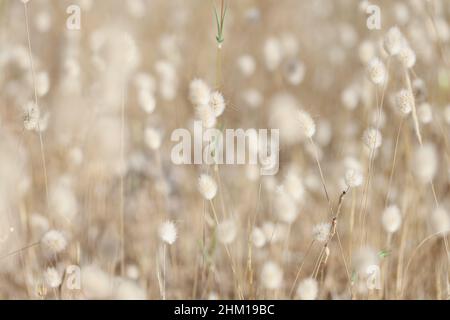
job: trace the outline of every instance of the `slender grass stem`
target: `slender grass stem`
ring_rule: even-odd
[[[11,252],[5,255],[0,257],[0,260],[2,260],[9,257],[13,256],[22,252],[28,249],[38,246],[40,243],[41,242],[37,242],[32,244],[31,244],[14,251]]]
[[[26,29],[27,34],[28,50],[29,60],[32,78],[34,90],[34,101],[37,108],[39,109],[37,89],[36,78],[34,64],[33,56],[32,52],[31,39],[29,24],[28,10],[27,3],[23,3],[24,5],[24,9]],[[40,145],[40,149],[43,171],[46,196],[46,200],[47,208],[49,202],[48,179],[46,163],[45,151],[42,133],[39,123],[40,120],[38,120],[37,130],[38,132]]]
[[[120,177],[120,205],[119,212],[120,234],[120,272],[123,277],[125,270],[125,219],[124,215],[125,205],[125,198],[124,181],[126,172],[125,171],[125,115],[125,95],[126,93],[125,82],[122,87],[122,92],[121,115],[121,132],[120,151],[122,170]]]
[[[304,265],[313,245],[315,241],[313,240],[312,240],[309,245],[305,254],[300,265],[297,270],[295,278],[290,290],[289,297],[291,297],[292,298],[294,290],[295,290],[296,284],[299,278]]]
[[[400,135],[401,133],[404,121],[404,118],[402,118],[399,127],[396,137],[396,139],[394,153],[392,165],[390,173],[388,186],[384,206],[386,209],[389,198],[393,179],[396,162]]]
[[[373,170],[375,155],[375,146],[372,146],[370,152],[367,180],[365,187],[365,191],[363,197],[362,212],[359,217],[362,217],[361,238],[361,247],[366,240],[366,219],[368,199],[370,190],[371,183],[371,179],[373,174]],[[380,103],[377,108],[376,130],[379,131],[380,127],[380,121],[384,103],[385,96],[388,85],[388,77],[383,84]],[[387,65],[387,74],[389,74],[391,58],[389,57]]]
[[[333,210],[329,194],[327,189],[325,180],[324,176],[320,162],[316,144],[312,138],[309,138],[309,140],[311,144],[314,151],[314,155],[315,159],[319,172],[323,189],[325,194],[326,200],[327,200],[331,216],[333,216]]]

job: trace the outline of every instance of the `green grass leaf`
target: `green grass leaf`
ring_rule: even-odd
[[[389,250],[381,250],[378,254],[381,258],[385,258],[387,257],[392,253]]]

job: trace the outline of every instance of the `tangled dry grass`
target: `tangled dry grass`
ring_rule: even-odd
[[[443,0],[380,1],[334,0],[217,0],[60,0],[0,0],[0,299],[446,299],[450,298],[448,232],[450,228],[449,206],[450,58],[450,2]],[[279,173],[261,177],[257,165],[174,165],[171,134],[176,128],[192,129],[194,119],[200,119],[206,128],[280,129]],[[368,8],[374,4],[380,9],[381,30],[367,28]],[[80,7],[81,29],[72,31],[66,24],[73,12],[65,12],[71,4]]]

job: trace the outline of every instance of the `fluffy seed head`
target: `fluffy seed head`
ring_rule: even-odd
[[[408,89],[404,89],[402,90],[401,90],[395,95],[395,99],[397,107],[401,112],[401,113],[405,115],[409,114],[412,110],[414,102],[414,98]]]
[[[269,71],[273,71],[279,66],[281,62],[283,57],[283,53],[281,45],[278,39],[273,37],[269,37],[266,41],[264,45],[264,54],[265,62],[266,66]]]
[[[50,88],[50,81],[48,73],[44,71],[43,71],[36,74],[36,89],[37,93],[40,97],[45,96],[48,92]]]
[[[437,17],[435,21],[435,26],[436,30],[435,37],[439,38],[442,42],[448,42],[450,38],[450,29],[446,19],[445,19],[441,17]]]
[[[345,181],[346,185],[350,188],[354,188],[359,186],[362,184],[363,180],[363,175],[359,170],[352,168],[351,168],[347,170],[345,174]]]
[[[209,87],[203,80],[199,79],[194,79],[190,84],[190,91],[189,89],[191,103],[195,106],[202,105],[206,105],[209,103],[210,97],[210,89]]]
[[[287,172],[287,173],[284,178],[283,182],[283,186],[284,186],[286,191],[292,198],[296,203],[299,203],[304,198],[305,192],[305,188],[301,179],[300,178],[298,173],[293,169],[292,169]]]
[[[164,221],[159,227],[159,236],[163,242],[167,243],[167,244],[171,245],[176,241],[177,235],[177,230],[175,224],[171,221]]]
[[[147,114],[151,114],[155,109],[156,105],[156,100],[154,94],[148,90],[140,90],[138,93],[138,103],[142,110],[146,112]]]
[[[282,222],[290,224],[294,222],[298,215],[298,209],[295,200],[283,189],[278,190],[274,202],[274,209],[277,216]]]
[[[148,73],[140,72],[134,78],[134,83],[139,91],[149,91],[150,93],[154,93],[156,89],[156,81],[154,77]]]
[[[267,222],[263,223],[262,228],[261,228],[265,235],[266,239],[268,243],[276,243],[281,241],[284,240],[286,234],[285,233],[285,229],[283,224],[275,224],[271,222]]]
[[[393,56],[399,54],[402,48],[404,40],[403,36],[400,30],[396,27],[393,27],[389,29],[384,38],[384,47],[388,54]]]
[[[448,126],[449,124],[450,126],[450,105],[447,105],[444,110],[444,118]]]
[[[382,224],[386,232],[390,233],[394,233],[400,228],[402,221],[402,217],[399,208],[395,205],[391,205],[384,210],[382,217]]]
[[[131,265],[127,265],[126,270],[126,276],[131,279],[135,280],[139,279],[141,272],[138,266],[134,264],[129,264]]]
[[[145,135],[144,137],[146,145],[152,150],[157,150],[160,148],[161,144],[161,133],[157,130],[149,127],[145,129]]]
[[[314,240],[320,242],[326,242],[328,239],[330,234],[331,228],[331,224],[329,223],[321,223],[314,226],[312,231]]]
[[[315,133],[316,129],[315,122],[307,112],[303,110],[299,110],[298,114],[298,118],[300,123],[300,127],[304,135],[309,138],[312,138]]]
[[[382,137],[380,131],[374,128],[368,128],[364,133],[363,137],[363,141],[367,148],[372,149],[376,149],[380,147],[382,143]]]
[[[56,219],[59,223],[65,223],[70,222],[74,220],[79,210],[76,195],[71,185],[62,177],[55,183],[51,185],[49,195],[49,206],[52,218]]]
[[[220,92],[216,91],[211,94],[211,95],[209,104],[213,111],[216,117],[218,117],[223,114],[224,111],[226,106],[225,101],[223,96]]]
[[[438,166],[438,160],[436,150],[434,145],[430,143],[425,143],[423,146],[418,148],[415,152],[413,158],[413,172],[417,179],[423,184],[431,182],[434,178],[436,174]]]
[[[405,68],[411,68],[415,65],[416,61],[416,56],[415,52],[411,49],[409,45],[404,45],[400,51],[398,55],[398,58],[402,64]]]
[[[368,66],[368,74],[371,81],[376,85],[380,85],[384,83],[386,79],[386,69],[383,63],[380,59],[375,57],[370,60]]]
[[[230,219],[231,220],[226,220],[219,223],[217,230],[217,236],[219,241],[223,244],[229,244],[233,242],[236,237],[237,231],[237,227],[235,221]]]
[[[138,285],[138,284],[133,281],[122,279],[120,279],[116,285],[114,289],[114,299],[121,300],[144,300],[147,298],[145,290]]]
[[[237,59],[238,66],[243,75],[247,76],[251,76],[254,72],[256,67],[256,65],[255,61],[253,57],[249,55],[242,55]]]
[[[82,267],[81,272],[81,287],[83,291],[84,296],[89,299],[105,299],[110,298],[111,293],[112,289],[112,280],[109,274],[101,269],[95,265],[91,265]]]
[[[242,97],[243,99],[250,108],[255,109],[259,107],[262,103],[264,99],[261,93],[256,89],[250,88],[251,89],[244,90],[242,93]]]
[[[40,111],[37,105],[33,102],[29,102],[25,107],[23,121],[24,124],[24,128],[29,131],[33,130],[37,130],[39,122],[40,118]]]
[[[215,196],[217,192],[217,185],[215,181],[211,176],[206,174],[202,174],[199,178],[198,183],[198,187],[199,191],[203,197],[207,200],[212,200]]]
[[[298,85],[303,81],[305,76],[306,70],[304,63],[298,60],[294,59],[288,61],[283,69],[285,77],[286,77],[290,84],[294,85]]]
[[[301,281],[297,289],[297,298],[301,300],[313,300],[317,299],[318,293],[318,284],[316,280],[312,278],[308,278]]]
[[[196,113],[199,120],[201,121],[204,128],[212,128],[216,125],[217,119],[215,112],[209,104],[205,104],[207,105],[198,105],[196,108]]]
[[[251,238],[252,240],[253,245],[258,248],[260,248],[264,246],[266,242],[266,238],[265,234],[260,228],[256,227],[255,227],[252,232]]]
[[[291,146],[305,139],[303,130],[299,124],[299,120],[297,116],[299,108],[299,104],[297,100],[293,95],[285,93],[277,94],[271,99],[269,105],[269,121],[268,123],[270,128],[278,129],[282,128],[280,131],[280,142],[282,145]]]
[[[425,102],[425,103],[420,104],[420,105],[417,110],[417,115],[420,121],[421,122],[425,124],[431,123],[433,119],[433,115],[432,108],[430,104]]]
[[[416,78],[412,83],[412,88],[413,94],[415,98],[418,102],[422,102],[426,100],[428,96],[428,89],[426,85],[424,80],[420,78]]]
[[[47,286],[51,288],[56,288],[60,286],[62,282],[62,276],[59,271],[56,268],[50,267],[46,269],[44,273],[44,280]]]
[[[370,267],[374,265],[378,265],[379,259],[379,258],[376,251],[370,247],[362,247],[354,253],[352,261],[353,266],[357,273],[362,276],[367,275],[369,268]]]
[[[355,85],[352,85],[348,87],[341,93],[341,101],[344,107],[349,110],[353,110],[357,107],[359,102],[360,96],[358,89]]]
[[[271,261],[267,261],[263,266],[261,273],[261,280],[265,288],[274,290],[280,288],[282,284],[283,276],[283,272],[281,268],[275,263]]]
[[[446,209],[442,207],[437,207],[432,213],[430,218],[430,222],[432,229],[434,233],[440,233],[447,234],[450,230],[450,217]]]
[[[359,45],[358,50],[358,54],[359,58],[362,63],[367,64],[375,55],[375,49],[374,43],[368,40],[365,40]]]
[[[399,25],[404,25],[408,23],[410,19],[410,13],[408,5],[404,3],[396,2],[393,8],[393,12],[395,17],[395,21],[398,21]]]
[[[41,245],[45,253],[51,256],[60,253],[65,250],[65,249],[67,245],[67,241],[63,234],[60,232],[56,230],[51,230],[47,232],[46,232],[42,238],[41,241]]]

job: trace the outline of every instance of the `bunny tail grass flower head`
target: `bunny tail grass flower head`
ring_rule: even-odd
[[[314,121],[310,115],[310,114],[303,110],[299,110],[298,113],[298,118],[300,125],[301,130],[305,137],[309,138],[313,137],[316,131],[316,126]]]
[[[303,280],[302,280],[298,286],[297,290],[296,297],[301,300],[316,300],[318,295],[318,284],[316,280],[312,278],[308,278]]]
[[[157,150],[161,147],[162,139],[161,134],[159,130],[149,127],[145,129],[144,135],[144,139],[147,146],[152,150]]]
[[[267,261],[263,266],[261,273],[261,279],[262,283],[266,289],[270,289],[273,290],[278,289],[281,287],[283,279],[283,272],[281,268],[276,263],[272,261]]]
[[[44,280],[46,284],[49,288],[56,288],[60,286],[62,282],[62,276],[60,272],[55,268],[54,267],[50,267],[46,269],[44,273]]]
[[[399,208],[395,205],[391,205],[384,210],[382,217],[382,223],[383,227],[387,233],[394,233],[399,230],[400,227],[402,222],[402,217]]]
[[[430,217],[430,223],[433,233],[442,233],[442,235],[447,235],[450,231],[450,216],[448,212],[444,207],[440,206],[433,211]]]
[[[404,38],[401,32],[398,28],[399,27],[393,27],[389,29],[384,38],[384,48],[389,55],[393,56],[399,54],[404,44]]]
[[[44,234],[41,240],[41,246],[45,254],[49,256],[53,256],[60,253],[65,250],[65,249],[67,245],[67,241],[64,235],[60,232],[56,230],[50,230]]]
[[[227,220],[220,222],[217,228],[217,236],[219,241],[223,244],[229,244],[233,242],[236,237],[237,232],[237,228],[236,223],[235,221],[230,219],[231,220]]]
[[[348,188],[353,188],[357,187],[361,185],[363,181],[363,175],[360,170],[354,168],[350,168],[346,171],[345,176],[345,182]]]
[[[79,210],[77,199],[74,191],[71,185],[72,184],[61,176],[59,179],[51,184],[49,191],[49,202],[50,216],[57,222],[66,224],[73,221],[76,217]]]
[[[220,92],[216,91],[211,94],[211,95],[209,104],[216,117],[218,117],[222,115],[224,111],[226,106],[225,101],[223,96]]]
[[[176,241],[177,235],[177,230],[175,224],[171,221],[164,221],[159,227],[158,231],[160,239],[164,242],[170,245],[171,245]]]
[[[329,223],[320,223],[314,226],[312,231],[313,237],[314,240],[320,242],[326,242],[328,239],[330,235],[331,228],[331,224]]]
[[[443,112],[443,114],[445,121],[447,125],[450,125],[450,104],[448,104],[445,108]]]
[[[272,36],[267,38],[264,44],[264,56],[265,64],[266,68],[270,71],[274,71],[278,68],[282,61],[283,57],[283,50],[279,40],[276,37],[272,37]]]
[[[140,90],[138,94],[138,103],[142,110],[148,114],[152,114],[156,107],[156,100],[154,94],[148,91]]]
[[[400,51],[398,55],[398,58],[402,65],[406,68],[411,68],[415,65],[416,61],[416,55],[409,45],[405,43]]]
[[[256,63],[254,58],[250,55],[245,54],[240,56],[237,60],[237,64],[242,74],[247,77],[251,76],[254,72],[256,68]]]
[[[202,122],[202,126],[205,128],[212,128],[216,125],[217,121],[217,118],[215,112],[212,107],[208,104],[204,105],[198,105],[196,108],[196,114],[198,119]]]
[[[40,118],[40,111],[37,105],[33,102],[28,102],[24,109],[24,113],[23,120],[24,128],[29,131],[36,130],[38,129]]]
[[[376,149],[377,149],[381,146],[382,142],[382,136],[380,132],[380,131],[375,128],[368,128],[364,133],[363,137],[363,141],[366,146],[369,150]]]
[[[209,105],[208,104],[210,100],[210,89],[208,85],[203,80],[199,79],[193,79],[195,80],[191,81],[189,90],[190,98],[191,103],[195,106],[205,105]]]
[[[425,102],[420,104],[417,110],[417,115],[420,122],[424,124],[428,124],[432,122],[433,120],[433,114],[432,107],[429,103]]]
[[[369,79],[376,85],[380,85],[384,83],[387,77],[385,65],[384,64],[379,58],[375,57],[370,60],[367,68],[368,72]]]
[[[274,202],[274,209],[279,220],[285,223],[290,224],[294,222],[298,216],[299,212],[297,205],[295,201],[283,188],[279,188],[281,189],[276,191]]]
[[[216,195],[218,187],[215,181],[210,175],[206,174],[201,174],[198,180],[198,189],[201,195],[207,200],[212,200]]]
[[[262,248],[266,243],[266,236],[262,229],[257,227],[255,227],[252,232],[251,237],[252,244],[257,248]]]
[[[81,287],[84,296],[88,299],[106,299],[110,298],[113,286],[113,279],[108,273],[101,269],[96,265],[88,265],[81,268]]]
[[[410,92],[410,91],[406,89],[402,89],[395,95],[395,99],[396,105],[399,111],[404,115],[408,115],[412,110],[414,102],[414,98]]]
[[[373,248],[365,246],[367,247],[362,247],[357,250],[353,253],[352,263],[353,267],[357,273],[361,276],[366,276],[368,271],[371,266],[378,265],[379,261],[379,257],[376,251]]]
[[[133,281],[128,280],[124,279],[119,279],[116,284],[114,288],[114,299],[119,300],[145,300],[147,297],[146,291]]]
[[[426,143],[422,146],[418,146],[414,153],[412,161],[413,173],[420,183],[425,184],[430,183],[435,178],[439,164],[438,163],[438,158],[436,148],[433,143]]]

